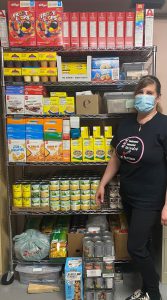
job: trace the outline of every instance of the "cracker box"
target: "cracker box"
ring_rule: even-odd
[[[62,18],[63,24],[63,47],[66,48],[70,48],[71,44],[70,35],[70,13],[68,12],[63,12]]]
[[[76,139],[72,140],[71,138],[71,161],[74,162],[82,162],[83,158],[83,151],[82,138],[78,138],[80,139]]]
[[[136,4],[136,11],[135,28],[135,47],[142,47],[143,45],[143,39],[144,23],[144,4]]]
[[[8,33],[7,26],[6,18],[6,14],[5,10],[0,10],[0,36],[1,46],[4,47],[9,47]]]
[[[26,149],[25,132],[23,131],[19,131],[21,132],[9,132],[7,133],[8,143],[8,148],[9,162],[16,162],[14,163],[22,162],[26,162]]]
[[[80,257],[69,257],[66,259],[65,272],[65,288],[66,300],[83,300],[83,273],[82,258]]]
[[[47,118],[45,119],[44,120],[44,139],[45,141],[49,141],[62,140],[62,132],[63,120],[59,118]]]
[[[8,4],[8,20],[9,34],[9,38],[10,46],[18,46],[16,47],[23,46],[36,46],[36,42],[35,23],[35,1],[9,1]]]
[[[45,162],[62,162],[63,160],[63,145],[62,141],[45,141]]]
[[[87,13],[89,14],[89,25],[88,23],[89,29],[89,48],[96,49],[97,49],[97,43],[98,29],[97,16],[97,12],[91,12]]]
[[[106,57],[102,58],[92,58],[92,69],[112,69],[119,68],[119,57]]]
[[[86,12],[81,12],[80,15],[80,47],[82,48],[86,48],[87,50],[88,46],[88,19],[89,21],[88,17],[88,13]]]
[[[117,12],[116,15],[116,48],[121,49],[125,48],[124,47],[125,30],[125,13],[123,12]]]
[[[63,140],[63,162],[70,162],[70,140]]]
[[[107,49],[113,49],[115,48],[116,36],[116,13],[114,12],[107,12]]]
[[[112,82],[114,80],[112,70],[110,69],[92,69],[91,74],[92,81],[96,81],[99,82],[104,81],[108,81]]]
[[[134,29],[135,17],[135,13],[133,12],[126,12],[125,19],[125,48],[133,48],[134,46]]]
[[[26,158],[27,162],[44,162],[44,153],[45,155],[44,149],[43,132],[29,132],[27,133],[26,134]]]
[[[10,133],[15,133],[24,132],[25,134],[26,129],[25,122],[25,118],[15,117],[7,117],[7,134]]]
[[[153,45],[153,31],[154,15],[154,9],[146,9],[145,18],[145,43],[145,47],[152,47]]]
[[[112,138],[105,138],[105,160],[108,161],[109,161],[111,157],[112,149],[111,142]]]
[[[105,160],[105,146],[104,137],[99,137],[101,138],[94,138],[94,158],[96,162],[104,162]]]
[[[107,17],[106,12],[98,12],[98,48],[101,49],[106,49],[106,45],[107,33]]]
[[[37,45],[40,46],[62,46],[63,44],[62,31],[62,14],[63,12],[62,1],[37,1],[36,4],[36,25],[37,41]]]
[[[70,33],[71,39],[71,47],[74,48],[79,48],[79,12],[71,12],[70,15],[70,25],[71,35]]]
[[[83,161],[86,162],[93,162],[94,160],[94,141],[92,137],[88,138],[83,138]]]
[[[24,88],[22,87],[15,87],[11,86],[13,87],[6,87],[6,110],[7,114],[24,114]]]

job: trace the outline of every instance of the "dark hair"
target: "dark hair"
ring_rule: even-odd
[[[135,89],[134,93],[135,97],[138,93],[139,95],[140,90],[146,87],[146,86],[154,84],[156,88],[157,95],[160,96],[161,94],[161,86],[160,82],[158,78],[152,75],[145,75],[147,76],[143,76],[139,81]]]

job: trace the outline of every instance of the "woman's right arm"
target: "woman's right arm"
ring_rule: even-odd
[[[117,156],[114,149],[110,161],[108,163],[107,167],[103,176],[100,182],[98,189],[96,193],[96,202],[99,203],[99,202],[102,203],[104,202],[104,197],[105,187],[109,182],[117,173],[120,167],[120,161]]]

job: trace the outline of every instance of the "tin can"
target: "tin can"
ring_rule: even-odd
[[[72,191],[81,189],[80,188],[80,184],[79,180],[70,180],[70,190]]]
[[[105,278],[105,287],[109,289],[113,289],[114,283],[114,278],[108,277],[110,278]]]
[[[93,262],[88,262],[86,263],[85,264],[85,268],[86,272],[88,270],[93,270],[94,269],[94,265]]]
[[[106,296],[105,300],[113,300],[114,298],[113,291],[106,291],[105,296]],[[108,279],[110,279],[109,277]],[[112,279],[112,278],[111,277],[111,279]]]
[[[81,208],[81,206],[80,201],[71,201],[71,210],[75,211],[79,211]]]
[[[90,184],[91,182],[91,189],[96,191],[99,185],[100,181],[101,180],[97,180],[93,179],[94,180],[91,180]]]
[[[49,187],[50,191],[58,191],[59,189],[59,180],[50,180],[50,182],[48,183],[50,183]]]
[[[90,190],[81,190],[81,199],[82,201],[86,200],[90,200]]]
[[[105,287],[104,280],[102,277],[99,277],[95,279],[95,286],[97,289],[104,288]]]
[[[60,180],[60,189],[61,191],[65,191],[69,190],[70,186],[69,184],[69,180]]]
[[[95,292],[93,291],[86,291],[86,299],[84,300],[95,300]]]
[[[85,278],[85,287],[91,289],[95,288],[94,287],[94,282],[93,278],[89,277],[91,278]]]
[[[20,184],[13,184],[12,186],[13,198],[17,199],[15,198],[21,198],[22,196],[22,185]]]
[[[60,200],[63,201],[70,201],[70,191],[68,190],[61,190],[60,193]]]
[[[86,210],[90,210],[90,201],[88,200],[86,201],[81,201],[81,210],[85,211]]]
[[[41,198],[40,204],[41,202],[41,207],[49,207],[49,198],[47,197],[43,198]]]
[[[40,198],[40,191],[33,191],[35,190],[31,191],[31,197],[34,198]]]
[[[34,191],[40,191],[40,184],[36,182],[32,183],[31,184],[31,192]]]
[[[60,195],[60,194],[59,190],[53,190],[55,191],[50,190],[50,199],[53,198],[55,198],[56,201],[56,198],[58,202]]]
[[[104,267],[105,273],[114,273],[114,265],[112,261],[107,261],[104,263]]]
[[[34,207],[40,207],[40,197],[35,197],[37,198],[33,197],[35,198],[31,198],[31,206]]]
[[[96,210],[100,209],[100,205],[97,204],[95,200],[91,200],[90,203],[90,207],[92,210]]]
[[[88,179],[81,179],[80,182],[80,189],[83,190],[90,190],[90,180]]]
[[[60,205],[60,201],[50,201],[50,209],[53,211],[59,211],[61,206]]]
[[[112,240],[108,239],[106,241],[105,239],[104,246],[104,256],[107,256],[105,257],[109,256],[113,256],[114,255],[113,250],[114,252],[114,246]]]
[[[61,211],[69,211],[70,209],[70,201],[61,201],[61,205],[60,203],[61,207]]]
[[[49,198],[49,184],[44,184],[46,183],[42,184],[41,183],[40,189],[41,187],[40,191],[40,194],[41,198]]]
[[[83,249],[84,255],[84,256],[89,258],[94,257],[94,243],[90,240],[86,240],[88,241],[84,241]]]
[[[23,183],[22,186],[22,192],[23,198],[27,198],[31,197],[31,184]]]
[[[104,291],[96,291],[95,294],[95,300],[106,300],[106,292]]]
[[[25,197],[27,198],[23,198],[23,202],[21,203],[23,203],[23,207],[31,207],[31,197]]]
[[[104,249],[103,242],[101,241],[96,241],[95,244],[95,257],[103,257],[104,255]]]
[[[13,198],[13,206],[16,207],[22,207],[23,206],[22,199],[23,201],[22,197],[18,198]]]
[[[80,194],[80,190],[71,190],[70,193],[71,201],[78,201],[79,199],[79,202],[81,198]]]

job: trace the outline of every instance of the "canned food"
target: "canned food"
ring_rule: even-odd
[[[60,197],[59,196],[57,197],[50,197],[50,201],[60,201]]]
[[[85,268],[86,272],[88,270],[93,270],[94,268],[94,264],[92,262],[88,262],[86,263],[85,264]]]
[[[90,201],[81,201],[81,210],[90,210]]]
[[[22,194],[24,198],[28,198],[31,197],[31,185],[29,184],[24,183],[26,184],[22,184]]]
[[[35,197],[31,199],[31,206],[34,207],[40,207],[40,197]]]
[[[16,207],[22,207],[23,205],[21,196],[20,198],[13,198],[13,206]]]
[[[34,198],[40,198],[40,191],[33,191],[35,190],[31,191],[31,197]]]
[[[22,185],[20,184],[13,184],[12,187],[13,194],[13,198],[17,199],[15,198],[21,198],[22,196]]]
[[[80,190],[71,190],[70,192],[71,200],[74,201],[80,200],[81,196],[80,195]]]
[[[105,284],[104,286],[104,279],[101,277],[97,278],[95,280],[95,286],[97,289],[104,288]]]
[[[104,291],[96,291],[95,294],[95,300],[106,300],[106,292]]]
[[[69,201],[70,199],[70,191],[68,190],[61,190],[60,193],[60,200],[63,201]]]
[[[86,300],[95,300],[95,291],[86,291]]]
[[[81,190],[81,200],[90,200],[90,190]]]
[[[95,262],[94,265],[94,269],[98,270],[102,270],[103,268],[103,263],[101,262]]]
[[[69,190],[70,186],[69,185],[69,180],[60,180],[60,190],[63,191]]]
[[[100,209],[100,205],[97,204],[96,201],[92,200],[90,202],[90,206],[92,210],[95,210]]]
[[[113,291],[106,291],[105,294],[105,298],[106,296],[105,300],[113,300],[114,298]],[[107,279],[111,279],[113,278],[109,278]]]
[[[90,193],[90,198],[91,200],[95,200],[96,196],[96,191],[95,190],[91,190]]]
[[[60,201],[50,201],[50,207],[52,211],[59,211],[60,209]]]
[[[94,287],[94,282],[93,278],[85,278],[85,287],[91,289],[95,288]]]
[[[40,191],[40,184],[38,183],[31,183],[31,192],[35,191],[33,192],[37,191]]]
[[[49,198],[49,190],[41,190],[40,194],[41,198]]]
[[[114,271],[114,266],[112,261],[108,261],[107,263],[107,260],[104,264],[104,269],[106,273],[113,273]]]
[[[59,190],[53,190],[55,191],[50,190],[50,198],[58,198],[59,201],[59,199],[60,194]]]
[[[80,182],[80,189],[83,190],[90,190],[90,180],[88,179],[81,179]]]
[[[94,243],[90,240],[86,240],[88,241],[84,241],[83,250],[85,258],[86,257],[94,257]]]
[[[96,190],[98,188],[100,181],[101,180],[91,179],[90,184],[91,184],[91,188],[92,190]]]
[[[97,241],[101,241],[101,236],[100,235],[97,235],[93,236],[92,240],[95,242]]]
[[[22,201],[23,205],[22,203],[23,207],[31,207],[31,197],[26,197],[28,198],[23,198],[23,203]]]
[[[72,191],[81,189],[80,188],[79,180],[70,180],[70,190]]]
[[[41,198],[41,202],[40,200],[41,204],[41,207],[48,207],[49,205],[49,198],[47,197],[45,198]]]
[[[82,208],[81,207],[80,201],[71,201],[71,210],[78,211]]]
[[[61,201],[61,211],[69,211],[70,209],[70,201]]]
[[[43,183],[40,185],[40,190],[43,191],[48,191],[49,189],[49,184]]]
[[[59,189],[59,180],[51,180],[50,182],[50,186],[49,187],[50,191],[58,191]]]
[[[95,244],[95,257],[103,257],[104,255],[104,249],[103,242],[101,241],[96,241]]]

